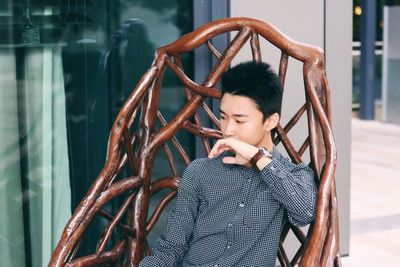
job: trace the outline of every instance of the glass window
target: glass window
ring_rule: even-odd
[[[164,0],[151,1],[141,0],[120,1],[102,0],[22,1],[8,0],[0,4],[0,106],[0,208],[2,212],[0,224],[0,255],[3,266],[46,266],[53,250],[67,221],[104,165],[109,131],[120,108],[142,75],[151,65],[157,47],[171,42],[193,28],[192,1]],[[168,122],[185,102],[182,85],[173,74],[167,71],[164,77],[161,95],[160,110]],[[85,255],[93,252],[97,241],[107,221],[97,217],[91,225],[81,246],[80,254]],[[157,157],[153,174],[156,179],[169,174],[168,162],[161,152]],[[192,158],[194,154],[194,139],[186,133],[181,132],[176,136]],[[193,78],[193,54],[187,54],[181,58],[189,77]],[[111,212],[116,212],[120,199],[104,207]],[[162,231],[163,217],[153,233],[153,239]],[[178,162],[178,167],[181,172],[184,167],[183,162]],[[156,197],[150,209],[155,209]]]

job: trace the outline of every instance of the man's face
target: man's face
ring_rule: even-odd
[[[263,122],[263,114],[257,109],[257,105],[248,97],[229,94],[230,93],[225,93],[221,100],[220,110],[221,118],[220,117],[221,130],[224,138],[231,137],[235,138],[254,146],[263,146],[268,142],[267,139],[270,138],[270,133],[266,129],[266,123]]]

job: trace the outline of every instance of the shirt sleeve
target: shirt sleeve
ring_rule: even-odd
[[[294,225],[299,227],[304,226],[310,223],[315,219],[317,196],[317,188],[314,179],[314,171],[304,163],[296,164],[290,161],[290,159],[284,157],[280,154],[276,153],[271,161],[261,172],[262,179],[267,183],[276,200],[283,204],[287,212],[289,221]]]
[[[178,266],[183,259],[185,253],[188,248],[188,244],[191,237],[198,209],[198,187],[193,179],[196,179],[196,160],[194,160],[185,170],[180,181],[176,201],[175,207],[171,209],[168,215],[167,223],[164,232],[156,242],[152,249],[153,255],[145,257],[140,263],[138,267],[155,267],[153,266],[163,267]]]

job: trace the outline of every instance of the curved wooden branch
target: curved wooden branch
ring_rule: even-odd
[[[191,161],[174,135],[182,128],[201,137],[207,150],[208,138],[222,138],[221,131],[203,127],[196,113],[200,106],[216,126],[220,129],[219,121],[204,101],[205,97],[221,98],[221,91],[214,87],[233,59],[249,39],[254,62],[262,60],[259,35],[282,51],[279,66],[279,78],[284,88],[289,57],[293,57],[303,62],[303,73],[306,97],[306,102],[283,129],[279,124],[277,128],[278,136],[273,142],[281,141],[294,162],[301,162],[301,156],[309,146],[312,168],[320,176],[316,219],[306,237],[297,227],[291,229],[302,244],[290,262],[281,243],[278,256],[282,266],[294,266],[300,258],[299,266],[340,265],[337,204],[334,171],[336,167],[336,153],[331,126],[331,110],[329,85],[325,73],[324,52],[319,48],[293,41],[271,25],[261,20],[246,18],[225,18],[205,25],[183,36],[176,41],[157,50],[155,59],[150,69],[145,73],[119,113],[110,133],[105,166],[66,226],[50,262],[48,266],[77,266],[113,263],[123,254],[127,265],[137,265],[146,250],[149,254],[147,235],[170,200],[175,196],[178,183],[178,172],[166,142],[170,139],[187,166]],[[184,85],[184,92],[188,101],[168,124],[157,110],[164,70],[168,65]],[[184,73],[179,54],[189,52],[205,43],[218,60],[204,82],[200,85],[194,82]],[[95,214],[99,214],[110,221],[99,241],[96,254],[77,259],[67,263],[69,254],[72,260],[77,253],[85,230]],[[157,150],[164,146],[174,176],[151,183],[151,171]],[[309,134],[297,153],[287,135],[287,134],[298,121],[306,109]],[[101,209],[103,205],[115,197],[129,190],[133,190],[114,217]],[[222,55],[208,41],[216,36],[231,31],[238,32]],[[148,222],[149,199],[153,193],[163,188],[173,188],[160,202]],[[124,235],[111,252],[104,252],[114,228],[120,228]],[[128,161],[134,177],[115,182],[117,176]],[[140,106],[140,116],[139,129],[131,134],[130,130]],[[289,229],[286,225],[281,236],[282,240],[286,239]],[[126,225],[121,223],[122,215],[128,211]],[[158,117],[163,127],[157,130],[155,124]],[[194,117],[195,123],[188,121]],[[126,148],[124,154],[123,144]]]
[[[204,127],[200,127],[188,121],[187,121],[183,124],[183,128],[196,135],[200,137],[207,138],[212,137],[210,138],[218,139],[222,138],[222,133],[220,130],[216,130]]]
[[[282,88],[283,89],[284,89],[286,77],[287,68],[288,64],[288,54],[283,51],[282,50],[279,66],[279,75]]]
[[[278,124],[276,128],[279,138],[284,146],[293,162],[297,163],[297,164],[302,162],[302,160],[295,149],[288,137],[286,133],[280,124]]]
[[[198,94],[202,96],[216,98],[220,98],[221,96],[221,92],[219,89],[211,87],[206,87],[199,85],[191,80],[178,66],[171,62],[171,61],[167,56],[166,61],[168,65],[181,81],[186,87],[187,88]]]
[[[253,60],[257,62],[261,62],[262,60],[261,52],[258,35],[256,32],[253,32],[251,38],[251,47]]]
[[[135,238],[136,236],[136,231],[133,229],[124,224],[118,223],[117,226],[118,229],[123,233],[128,236],[132,238]],[[114,217],[107,212],[101,209],[99,211],[99,215],[111,222],[114,220]]]
[[[217,118],[207,105],[203,102],[202,107],[210,120],[216,125],[218,129],[222,128],[220,126],[220,122],[218,118],[217,120]]]
[[[103,253],[98,255],[96,254],[84,257],[66,264],[66,267],[83,267],[94,266],[98,266],[104,263],[113,262],[117,260],[119,258],[123,251],[126,244],[126,240],[121,240],[114,248],[112,251]]]
[[[242,17],[238,17],[234,18],[227,18],[216,20],[211,23],[206,24],[183,36],[176,41],[159,49],[165,50],[174,55],[190,52],[198,47],[206,41],[220,34],[232,31],[238,31],[244,28],[248,28],[258,33],[265,39],[291,56],[302,62],[310,62],[323,61],[323,51],[319,47],[308,45],[295,41],[284,34],[274,26],[264,21],[257,19]],[[320,53],[319,54],[316,59],[316,53]]]
[[[213,87],[216,82],[218,81],[224,70],[226,70],[233,58],[239,51],[249,37],[251,33],[250,29],[245,28],[237,34],[228,47],[225,51],[220,61],[215,65],[206,79],[204,83],[205,87]],[[163,128],[153,137],[153,141],[151,145],[150,144],[150,149],[156,149],[159,145],[169,139],[169,137],[175,134],[182,126],[182,124],[192,116],[193,116],[197,108],[203,100],[201,96],[195,95],[189,101],[184,107],[178,115],[173,119],[175,123],[174,125],[170,124]],[[171,51],[169,46],[159,48],[159,53],[166,53],[175,54],[173,48]]]
[[[285,126],[284,129],[284,130],[287,134],[299,120],[306,110],[306,104],[304,104],[296,113]]]
[[[289,267],[291,266],[290,263],[289,259],[283,247],[283,245],[281,241],[279,243],[279,250],[278,255],[281,257],[279,257],[281,265],[283,266],[281,267]]]
[[[306,89],[313,108],[316,112],[317,117],[322,129],[322,134],[324,139],[327,158],[323,172],[321,176],[318,195],[317,215],[314,224],[313,233],[311,236],[299,266],[317,266],[323,249],[325,239],[328,229],[327,225],[330,210],[331,188],[332,182],[334,178],[334,171],[336,167],[336,151],[334,143],[333,136],[328,119],[325,113],[314,87],[312,76],[316,74],[311,71],[306,72]]]
[[[131,137],[131,132],[130,134],[129,128],[125,127],[124,127],[122,131],[123,133],[123,141],[125,145],[126,149],[126,154],[129,162],[129,166],[131,171],[131,175],[134,176],[138,175],[137,174],[137,170],[136,170],[134,154],[133,148],[131,144],[133,144],[133,139],[135,139]]]
[[[207,41],[207,46],[208,48],[211,52],[218,60],[221,59],[222,56],[216,48],[212,45],[210,41]]]
[[[169,203],[176,195],[178,193],[175,191],[171,191],[173,192],[169,192],[161,201],[154,212],[153,213],[149,221],[148,222],[146,229],[147,232],[150,232],[156,223],[161,214],[161,213]]]
[[[247,27],[243,27],[239,32],[233,39],[223,54],[221,59],[214,65],[207,78],[205,83],[204,83],[206,87],[211,87],[215,85],[222,75],[225,70],[227,69],[234,57],[240,50],[251,35],[252,31]]]
[[[117,214],[112,220],[111,222],[104,231],[100,239],[96,250],[96,254],[101,254],[104,252],[106,244],[110,238],[112,233],[115,228],[119,223],[122,217],[131,203],[135,196],[135,193],[131,193],[128,197],[124,202]]]
[[[187,166],[190,162],[190,161],[189,157],[186,152],[181,145],[175,136],[172,136],[171,140],[174,146],[177,150],[180,155],[184,161]],[[158,112],[158,117],[163,126],[166,126],[167,124],[167,123],[160,112]]]
[[[300,148],[298,152],[299,155],[302,156],[309,145],[310,141],[310,137],[308,136],[303,143]]]
[[[82,226],[82,221],[87,215],[88,211],[92,208],[97,196],[114,174],[119,160],[118,145],[120,141],[122,132],[121,129],[126,122],[125,118],[132,113],[136,106],[139,102],[143,95],[158,73],[158,68],[154,65],[143,75],[136,87],[125,103],[117,117],[110,134],[108,146],[107,159],[104,167],[84,198],[77,208],[64,229],[61,237],[53,253],[49,266],[61,266],[65,261],[68,254],[75,245],[80,236],[84,230]]]

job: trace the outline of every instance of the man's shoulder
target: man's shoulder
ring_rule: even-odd
[[[219,157],[213,158],[212,159],[206,158],[197,158],[190,162],[190,163],[187,167],[187,169],[189,169],[193,171],[201,171],[208,170],[220,167],[222,164],[222,160],[219,155]]]
[[[207,158],[197,158],[190,162],[190,163],[186,168],[184,172],[190,174],[194,174],[198,179],[205,176],[206,177],[213,173],[215,171],[219,171],[227,167],[223,165],[226,165],[222,162],[222,158],[228,155],[227,153],[221,153],[220,155],[216,157],[211,159]]]

